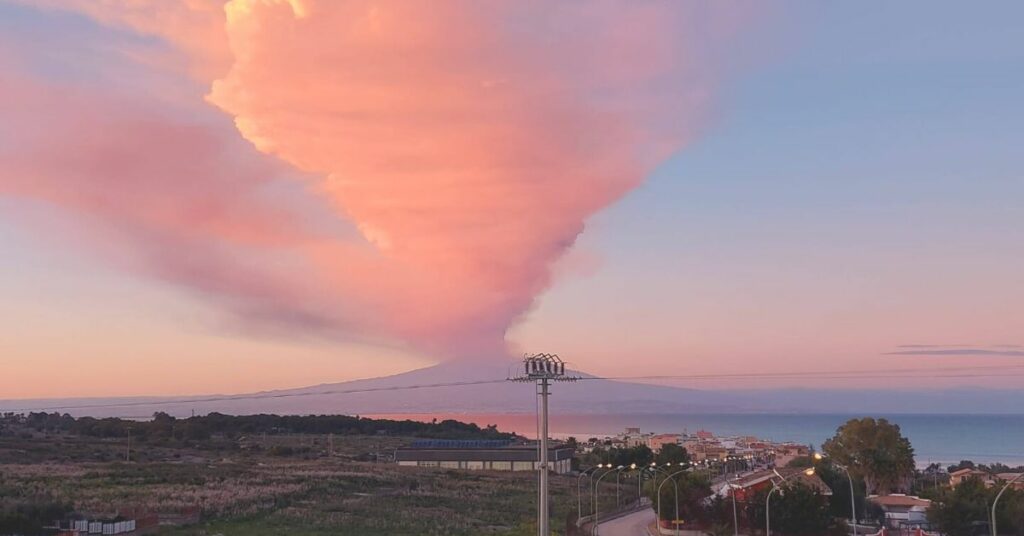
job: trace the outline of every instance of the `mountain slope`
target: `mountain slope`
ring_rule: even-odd
[[[178,416],[215,411],[234,414],[270,413],[291,414],[329,413],[336,414],[429,413],[531,413],[535,411],[535,387],[528,383],[502,381],[519,370],[516,363],[457,363],[447,363],[390,376],[229,397],[212,396],[167,398],[151,397],[92,399],[0,400],[0,411],[76,406],[81,407],[61,410],[76,415],[143,417],[160,410]],[[609,380],[587,379],[575,382],[559,382],[552,385],[551,410],[563,414],[696,413],[878,413],[1024,413],[1024,391],[970,389],[923,391],[796,389],[714,391],[651,385]],[[391,390],[396,387],[419,386],[467,381],[470,385]]]

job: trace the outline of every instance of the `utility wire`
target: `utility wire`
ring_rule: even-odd
[[[962,377],[1004,376],[1005,374],[998,371],[1011,371],[1015,370],[1024,371],[1024,365],[999,365],[990,366],[941,367],[943,368],[927,367],[861,370],[819,371],[736,373],[673,375],[668,374],[633,376],[585,376],[576,379],[581,380],[687,380],[726,379],[805,378],[819,379],[892,377],[893,375],[908,374],[919,375],[974,372],[979,374],[970,375],[964,374]],[[961,377],[959,374],[936,376],[939,377]]]
[[[140,401],[116,403],[72,405],[14,409],[5,411],[17,412],[80,409],[161,405],[186,404],[204,402],[218,402],[242,400],[287,398],[339,394],[351,394],[390,391],[409,390],[448,387],[455,387],[501,383],[505,383],[505,379],[498,380],[485,380],[398,386],[355,389],[328,390],[312,392],[260,393],[249,395],[241,395],[199,398],[188,398],[168,400]]]
[[[861,370],[710,374],[621,376],[585,376],[576,378],[581,381],[590,380],[691,380],[696,381],[734,379],[881,379],[911,375],[920,378],[968,378],[1024,376],[1024,365],[1007,365],[1003,366],[988,366],[929,368],[906,368]],[[483,380],[383,387],[275,393],[259,393],[255,394],[161,400],[32,407],[4,410],[14,412],[47,411],[152,406],[265,399],[272,399],[330,395],[338,395],[480,385],[504,383],[507,379]],[[1023,372],[1016,374],[1006,373],[1015,370]]]

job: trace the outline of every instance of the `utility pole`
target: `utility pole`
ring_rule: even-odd
[[[576,377],[565,376],[565,364],[556,354],[544,354],[524,355],[523,364],[523,374],[508,380],[522,382],[536,382],[539,400],[539,456],[538,523],[538,536],[550,536],[549,488],[548,407],[550,381],[576,381]]]
[[[127,428],[127,438],[126,459],[126,463],[131,462],[131,427],[130,424]]]

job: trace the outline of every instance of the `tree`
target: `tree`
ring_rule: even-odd
[[[816,465],[816,474],[832,491],[832,495],[828,497],[831,512],[834,517],[843,518],[849,518],[851,509],[850,484],[844,471],[835,467],[827,458]],[[854,479],[854,499],[857,510],[857,519],[866,519],[864,486],[862,480]]]
[[[988,534],[990,507],[1002,486],[986,487],[980,478],[967,478],[954,489],[945,488],[934,500],[928,511],[928,519],[934,526],[950,536],[972,536],[981,530]],[[1010,488],[1001,497],[996,511],[999,534],[1024,535],[1024,492]]]
[[[928,519],[944,533],[950,536],[972,536],[975,532],[975,527],[987,521],[989,500],[987,491],[983,483],[978,478],[970,478],[965,480],[945,496],[934,502],[928,511]]]
[[[913,449],[908,439],[902,436],[899,426],[884,419],[863,418],[850,420],[838,428],[835,436],[824,443],[823,450],[834,461],[847,467],[853,475],[863,480],[868,494],[887,493],[897,491],[906,492],[915,470]]]
[[[668,463],[675,465],[688,463],[690,458],[685,448],[677,444],[671,443],[663,444],[655,457],[654,461],[660,465]]]
[[[951,473],[963,469],[975,469],[975,462],[968,460],[962,460],[957,464],[953,464],[948,467],[948,472]]]
[[[711,512],[707,509],[708,499],[713,493],[707,480],[691,472],[684,472],[674,477],[678,490],[679,503],[678,508],[679,518],[688,525],[699,527],[711,520]],[[661,490],[661,519],[670,520],[674,518],[676,511],[674,502],[675,498],[675,488],[670,480],[667,484],[663,478],[657,481]],[[652,484],[648,491],[653,504],[658,505],[656,489]]]
[[[774,492],[771,502],[771,521],[773,532],[794,536],[819,536],[836,531],[843,533],[830,512],[827,498],[815,489],[800,482],[784,483],[784,489]],[[765,506],[766,496],[771,487],[758,492],[748,503],[747,513],[748,523],[753,527],[763,527],[765,522]]]

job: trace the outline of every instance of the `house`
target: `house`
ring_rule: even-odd
[[[709,460],[725,460],[729,455],[729,449],[721,445],[715,444],[705,444],[703,448],[704,459]]]
[[[647,440],[647,445],[652,451],[656,453],[661,450],[662,447],[667,444],[671,444],[680,445],[680,436],[676,434],[659,434],[649,437]]]
[[[977,478],[984,481],[990,477],[989,473],[987,472],[972,468],[964,468],[950,473],[950,487],[955,488],[964,481],[970,478]]]
[[[1017,480],[1012,487],[1017,490],[1024,490],[1024,482],[1020,481],[1024,479],[1024,477],[1021,477],[1021,473],[1010,472],[1006,473],[999,473],[995,474],[991,485],[1005,485],[1005,483],[1014,481],[1016,479],[1021,478],[1021,480]]]
[[[902,528],[908,525],[922,525],[927,524],[927,510],[931,504],[930,500],[903,494],[891,494],[893,495],[872,496],[866,497],[868,501],[880,507],[885,515],[885,526],[889,528]]]
[[[407,447],[395,449],[395,462],[403,466],[435,467],[456,469],[514,471],[530,471],[538,469],[538,449],[536,444],[519,444],[509,441],[477,440],[460,441],[456,440],[420,440]],[[549,448],[549,463],[552,471],[559,474],[570,473],[574,449],[565,445],[557,444]]]
[[[966,468],[950,473],[950,485],[953,489],[966,480],[972,478],[977,478],[987,487],[1001,486],[1018,478],[1021,477],[1021,473],[1016,473],[1012,472],[995,474],[975,468]],[[1014,489],[1024,489],[1024,482],[1018,481],[1013,484]]]
[[[781,478],[772,470],[763,470],[746,475],[739,479],[731,480],[720,485],[715,491],[721,496],[727,497],[734,491],[737,502],[745,502],[754,498],[758,493],[772,488],[774,482],[777,486]],[[785,467],[776,470],[786,479],[787,484],[797,482],[804,484],[816,490],[823,495],[829,496],[833,494],[831,489],[817,474],[807,475],[802,468]]]

